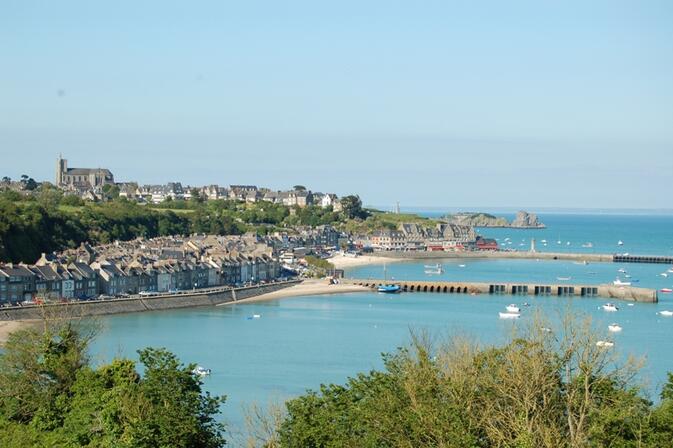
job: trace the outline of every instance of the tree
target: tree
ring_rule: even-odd
[[[294,187],[293,185],[293,190],[296,191],[305,191],[307,190],[305,186],[301,185],[295,185]]]
[[[119,186],[118,186],[114,184],[107,184],[103,185],[102,190],[105,200],[111,200],[115,199],[119,197],[120,190]]]
[[[342,206],[342,211],[345,216],[350,219],[358,218],[365,219],[368,215],[366,211],[362,209],[362,202],[359,196],[355,195],[344,196],[340,201]]]
[[[214,419],[225,399],[202,391],[200,379],[192,371],[195,365],[184,365],[171,353],[163,349],[147,349],[139,351],[140,360],[143,365],[143,375],[138,374],[133,360],[119,359],[94,369],[85,354],[89,339],[82,336],[71,324],[67,323],[56,330],[48,327],[42,332],[35,329],[24,330],[11,334],[4,353],[0,355],[0,446],[9,448],[27,446],[85,446],[135,448],[166,447],[181,447],[216,448],[224,445],[224,426]]]

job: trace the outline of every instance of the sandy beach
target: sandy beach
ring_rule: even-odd
[[[217,306],[225,306],[237,303],[246,303],[271,300],[292,297],[313,295],[337,294],[355,292],[369,292],[371,289],[360,286],[348,284],[329,284],[328,280],[320,279],[310,279],[291,287],[236,302],[229,302]]]
[[[348,257],[340,254],[337,254],[332,257],[327,259],[330,263],[334,264],[337,269],[344,269],[366,265],[379,264],[386,264],[395,262],[404,261],[403,259],[379,257],[380,256],[361,255],[354,257]]]
[[[0,346],[3,346],[6,342],[11,332],[18,330],[35,323],[35,321],[0,321]]]

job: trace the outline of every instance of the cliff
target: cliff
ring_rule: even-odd
[[[537,215],[533,213],[529,213],[525,211],[519,211],[514,219],[511,224],[511,227],[522,228],[544,228],[546,227],[543,223],[539,222]]]

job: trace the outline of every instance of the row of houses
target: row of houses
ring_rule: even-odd
[[[304,207],[312,205],[319,206],[323,208],[331,207],[337,211],[341,211],[341,205],[337,195],[330,193],[326,194],[302,189],[283,191],[273,191],[267,188],[259,188],[253,185],[231,185],[227,187],[222,187],[218,185],[210,185],[199,187],[184,186],[178,182],[170,182],[164,185],[141,185],[132,182],[119,184],[120,196],[132,200],[144,202],[159,203],[169,200],[189,200],[195,195],[208,200],[226,199],[252,203],[262,201],[293,207],[292,206]]]
[[[397,229],[387,229],[376,231],[371,234],[354,238],[355,243],[357,247],[377,251],[388,251],[392,250],[405,251],[413,250],[418,251],[451,251],[474,250],[498,250],[497,241],[478,236],[473,227],[469,226],[446,223],[440,223],[433,227],[428,227],[413,223],[401,223]]]
[[[153,240],[142,240],[95,247],[84,244],[77,249],[57,254],[44,254],[34,265],[18,264],[0,264],[0,304],[33,301],[87,299],[103,295],[113,296],[146,292],[163,292],[245,284],[272,281],[282,276],[279,261],[271,255],[272,249],[258,241],[251,241],[250,237],[223,237],[207,235],[201,235],[185,239],[166,237]]]

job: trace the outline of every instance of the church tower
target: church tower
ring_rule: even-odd
[[[67,160],[63,159],[60,153],[57,160],[56,173],[56,179],[55,179],[57,187],[62,185],[66,182],[64,176],[67,171]]]

